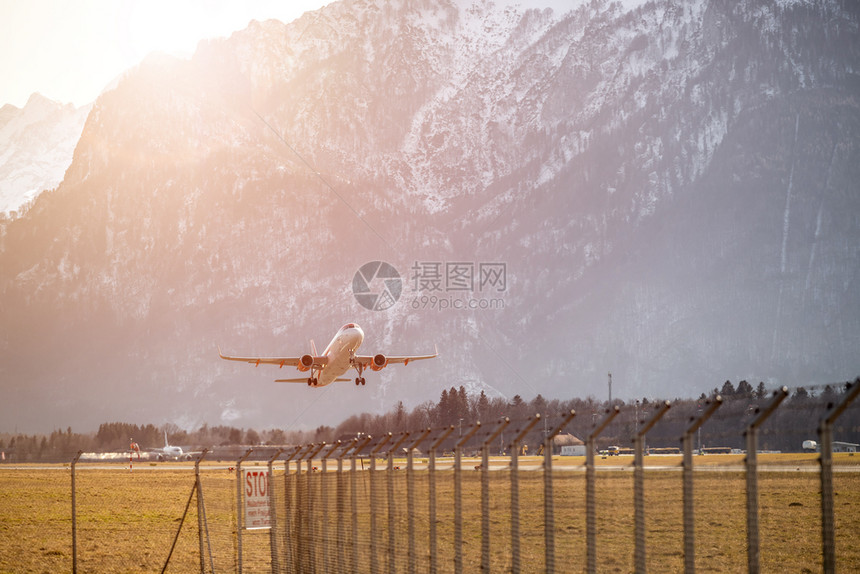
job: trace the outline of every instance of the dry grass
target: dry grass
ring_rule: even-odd
[[[79,572],[159,572],[166,559],[194,482],[192,470],[161,465],[157,469],[97,470],[78,467],[77,479]],[[0,467],[0,572],[52,572],[72,570],[70,469],[14,470]],[[768,472],[767,468],[801,468],[817,462],[806,455],[760,455],[763,465],[759,480],[762,565],[763,571],[820,571],[820,501],[818,473],[795,471]],[[696,474],[696,565],[700,572],[744,571],[746,567],[745,478],[738,461],[722,459],[726,469]],[[645,473],[647,568],[661,572],[683,571],[681,476],[677,471],[652,469]],[[628,572],[633,570],[633,475],[628,471],[600,470],[597,476],[597,553],[600,572]],[[556,561],[558,571],[583,571],[585,563],[585,481],[574,460],[554,460],[555,467],[574,466],[554,472]],[[235,569],[235,477],[224,470],[206,469],[202,477],[215,571]],[[543,472],[521,472],[519,481],[521,566],[526,573],[544,571]],[[860,570],[860,545],[854,533],[860,532],[860,472],[835,472],[838,568],[843,571]],[[325,557],[330,571],[340,551],[352,570],[349,501],[347,497],[344,540],[337,540],[336,482],[334,474],[325,477],[326,507],[322,508],[320,482],[315,480],[313,513],[317,561]],[[511,477],[508,471],[490,472],[490,550],[492,571],[505,571],[511,566]],[[463,470],[463,571],[477,571],[481,560],[481,472]],[[447,470],[437,472],[437,558],[442,573],[454,570],[454,472]],[[417,571],[429,569],[428,473],[416,473],[415,510]],[[196,504],[192,504],[168,571],[182,572],[199,570]],[[407,556],[406,472],[394,472],[394,530],[397,570],[405,571]],[[359,540],[360,560],[355,571],[370,569],[369,472],[358,474]],[[387,568],[389,535],[386,472],[375,475],[378,562],[381,570]],[[269,538],[266,530],[243,535],[245,570],[263,572],[269,567]],[[672,467],[681,462],[668,457],[653,457],[649,463]],[[286,494],[282,472],[275,481],[279,503]],[[622,456],[597,463],[629,466]],[[853,463],[854,458],[837,457],[837,467]],[[295,510],[296,492],[292,479],[290,495]],[[537,459],[526,459],[522,465],[537,465]],[[280,505],[279,522],[288,518]],[[321,541],[324,520],[328,537]],[[699,465],[718,457],[703,457]]]

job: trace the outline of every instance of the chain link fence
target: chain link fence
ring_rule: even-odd
[[[625,408],[594,413],[578,457],[560,456],[554,438],[573,422],[575,414],[500,421],[490,424],[358,438],[333,444],[320,444],[245,453],[238,461],[224,463],[206,462],[205,451],[192,471],[187,464],[142,462],[126,467],[76,459],[66,467],[0,469],[0,529],[0,571],[145,572],[351,572],[390,573],[668,571],[851,571],[860,568],[860,511],[860,458],[834,451],[834,438],[860,431],[838,424],[844,412],[857,421],[857,384],[818,415],[819,429],[793,428],[791,439],[800,442],[814,432],[819,439],[820,454],[772,454],[767,446],[775,441],[767,421],[782,409],[801,420],[799,407],[782,388],[752,409],[725,408],[717,396],[690,413],[672,409],[669,403],[653,403],[625,421]],[[541,456],[524,456],[526,437],[541,426]],[[617,453],[611,445],[617,435],[633,435],[631,454]],[[705,432],[710,426],[735,431]]]

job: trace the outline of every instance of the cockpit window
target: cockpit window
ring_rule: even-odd
[[[355,324],[353,323],[348,323],[350,324],[346,324],[341,330],[351,329],[355,328]]]

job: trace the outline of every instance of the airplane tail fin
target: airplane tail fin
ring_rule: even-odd
[[[168,447],[169,445],[167,437],[167,433],[165,429],[164,433],[165,445],[163,446]]]

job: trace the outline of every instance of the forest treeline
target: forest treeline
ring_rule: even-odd
[[[467,445],[467,450],[476,450],[505,416],[511,421],[491,448],[493,452],[507,452],[514,435],[539,413],[542,417],[522,441],[533,453],[545,436],[559,425],[565,413],[575,411],[576,415],[562,430],[584,441],[612,405],[620,406],[620,413],[599,437],[598,444],[602,449],[609,445],[629,446],[641,426],[653,416],[662,400],[650,399],[599,401],[591,397],[566,400],[548,399],[539,394],[528,401],[517,395],[509,400],[499,396],[490,398],[483,392],[470,394],[461,386],[442,390],[438,402],[428,401],[409,410],[400,402],[391,411],[381,414],[364,413],[351,416],[335,427],[321,426],[313,430],[253,429],[204,425],[191,432],[172,424],[158,426],[117,422],[103,423],[95,433],[76,433],[69,428],[42,435],[0,433],[1,462],[58,462],[71,460],[77,452],[127,452],[132,439],[144,450],[163,447],[165,432],[171,444],[193,449],[243,445],[293,445],[350,440],[359,435],[379,436],[410,431],[416,436],[425,429],[455,428],[443,448],[450,448],[480,420],[481,428]],[[744,431],[761,408],[773,400],[773,392],[761,382],[754,387],[744,379],[736,385],[729,381],[696,399],[673,399],[669,410],[647,435],[647,445],[655,447],[676,447],[692,420],[700,415],[715,396],[720,395],[724,402],[696,437],[696,446],[744,448]],[[816,440],[819,421],[833,404],[837,404],[852,384],[860,384],[860,377],[853,382],[792,388],[789,395],[760,430],[760,450],[801,451],[803,440]],[[860,444],[860,401],[855,401],[836,422],[834,440]]]

